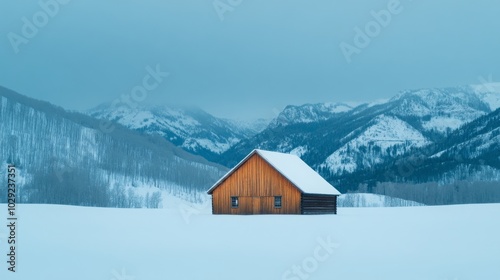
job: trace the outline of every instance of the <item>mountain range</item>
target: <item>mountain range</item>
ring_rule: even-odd
[[[324,176],[332,180],[344,175],[371,169],[380,164],[394,159],[411,151],[444,141],[451,133],[466,124],[491,113],[500,106],[500,86],[490,87],[469,86],[440,89],[426,89],[406,91],[386,101],[373,104],[363,104],[350,109],[332,111],[328,114],[324,104],[297,106],[289,106],[262,132],[252,137],[239,142],[221,155],[219,162],[228,166],[234,165],[237,160],[254,148],[259,148],[297,154]],[[312,120],[310,112],[322,112],[314,115],[316,119]],[[305,119],[293,118],[309,114]],[[490,92],[490,88],[496,88],[499,92]]]
[[[122,200],[110,204],[138,204],[137,199],[147,204],[144,194],[152,196],[150,191],[143,191],[140,199],[138,189],[169,190],[178,193],[198,192],[203,190],[255,148],[296,154],[342,191],[369,191],[395,196],[394,184],[415,185],[422,184],[453,185],[457,187],[464,182],[500,182],[500,109],[500,84],[488,84],[443,88],[407,90],[387,100],[356,105],[341,103],[327,103],[287,106],[272,120],[261,119],[253,122],[242,122],[215,117],[199,108],[175,106],[144,106],[115,108],[106,103],[83,113],[69,112],[45,102],[31,99],[4,88],[0,88],[1,104],[0,118],[2,123],[0,155],[7,159],[1,163],[18,162],[27,186],[25,194],[31,201],[46,202],[58,200],[48,196],[51,181],[62,177],[56,170],[63,168],[67,182],[105,186],[120,193]],[[114,123],[115,130],[104,133],[99,125],[104,120]],[[422,203],[441,203],[401,194],[400,198],[412,200]],[[483,196],[473,201],[485,201]],[[114,197],[108,192],[103,197]],[[459,203],[466,200],[455,199]]]
[[[209,160],[215,160],[216,156],[224,152],[232,146],[242,140],[250,137],[256,134],[262,130],[267,126],[268,121],[264,119],[260,119],[253,122],[248,122],[225,119],[215,117],[197,107],[179,106],[139,106],[134,108],[124,107],[115,108],[109,104],[103,104],[86,112],[91,116],[100,119],[104,119],[113,121],[131,129],[153,135],[160,135],[175,145],[180,147],[189,152],[200,155]]]
[[[89,113],[93,116],[117,121],[127,127],[153,134],[159,134],[186,150],[231,168],[249,152],[256,148],[296,154],[331,182],[338,185],[342,191],[356,190],[360,183],[372,183],[385,180],[379,176],[380,169],[391,169],[386,165],[394,165],[394,161],[419,153],[433,158],[428,162],[435,162],[456,150],[471,149],[481,146],[485,154],[496,146],[485,142],[486,136],[474,135],[461,136],[469,142],[460,144],[450,141],[465,130],[470,130],[494,117],[494,111],[500,107],[500,84],[484,84],[458,87],[406,90],[387,100],[353,106],[342,103],[307,104],[299,106],[288,106],[263,129],[248,129],[210,115],[200,109],[183,110],[167,108],[144,108],[117,112],[107,109],[94,109]],[[441,173],[426,177],[417,171],[411,180],[417,182],[433,181],[448,182],[470,178],[478,178],[479,174],[462,173],[451,176]],[[430,149],[439,149],[449,148],[438,155],[429,154]],[[493,168],[490,171],[496,174],[496,167],[488,165],[478,169]],[[409,176],[399,176],[397,180],[410,180]],[[456,165],[455,170],[464,170],[463,165]],[[179,127],[184,128],[179,132]]]

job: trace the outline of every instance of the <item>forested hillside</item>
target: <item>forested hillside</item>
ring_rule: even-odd
[[[18,198],[21,202],[38,203],[51,203],[96,206],[131,207],[157,207],[161,199],[160,192],[165,190],[169,193],[192,194],[205,190],[223,174],[226,169],[197,156],[192,155],[175,146],[159,136],[144,135],[116,124],[109,124],[103,130],[103,123],[91,117],[79,113],[69,112],[45,102],[31,99],[4,88],[0,88],[0,149],[1,169],[0,188],[6,188],[6,164],[16,164],[18,176]],[[0,201],[5,202],[5,196],[1,196]]]

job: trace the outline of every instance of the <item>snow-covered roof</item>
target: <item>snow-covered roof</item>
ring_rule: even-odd
[[[255,154],[259,155],[280,173],[285,177],[303,193],[312,194],[340,195],[340,192],[330,184],[296,155],[260,150],[256,149],[248,155],[208,190],[209,194],[244,163],[248,159]]]

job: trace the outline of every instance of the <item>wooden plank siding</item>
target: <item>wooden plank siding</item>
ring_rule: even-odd
[[[214,214],[301,214],[301,192],[287,179],[256,153],[252,156],[220,184],[212,193],[212,205]],[[274,196],[282,196],[282,204],[281,208],[274,208]],[[239,204],[237,208],[231,208],[231,196],[237,196]]]
[[[337,214],[337,196],[331,195],[322,195],[302,194],[301,201],[301,214]]]

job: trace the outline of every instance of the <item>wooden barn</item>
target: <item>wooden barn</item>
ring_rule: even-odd
[[[212,214],[337,214],[337,197],[341,194],[296,155],[260,150],[254,150],[209,189],[207,193],[212,195]]]

